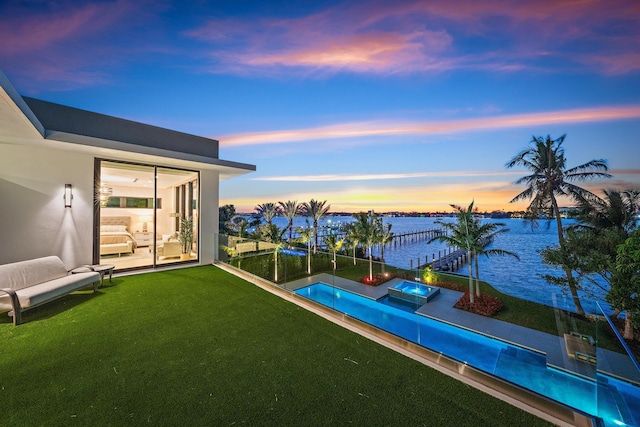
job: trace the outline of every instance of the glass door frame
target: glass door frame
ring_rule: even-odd
[[[128,271],[146,269],[155,269],[159,267],[180,265],[199,262],[200,256],[200,205],[199,201],[201,197],[200,191],[202,187],[200,181],[200,172],[196,170],[153,164],[116,160],[105,158],[94,158],[94,183],[93,230],[93,264],[108,263],[108,260],[101,259],[100,250],[101,200],[102,166],[104,162],[152,168],[153,174],[153,200],[152,217],[153,225],[152,229],[154,238],[151,247],[152,263],[137,266],[124,268],[116,268],[117,271]],[[194,231],[195,259],[170,261],[159,263],[157,254],[159,241],[158,234],[158,209],[163,209],[158,206],[158,173],[163,170],[172,170],[195,174],[196,189],[193,188],[193,180],[187,183],[192,196],[188,200],[199,200],[188,211],[184,205],[179,211],[175,206],[172,210],[183,214],[194,211],[197,219],[193,224]],[[174,195],[165,199],[163,203],[166,207],[170,207],[171,203],[187,203],[178,199],[178,195],[183,193],[175,190],[186,185],[182,185],[174,188]],[[176,217],[174,226],[176,232],[181,217]],[[129,230],[132,235],[134,230]],[[194,189],[198,193],[193,193]]]

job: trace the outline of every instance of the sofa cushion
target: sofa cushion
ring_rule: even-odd
[[[36,285],[21,289],[16,291],[21,307],[25,308],[36,305],[69,293],[98,281],[100,277],[99,273],[95,272],[88,272],[84,273],[78,273],[69,275]],[[6,311],[11,309],[10,301],[4,295],[0,295],[0,311]]]
[[[31,260],[23,261],[4,265],[0,265],[0,288],[10,288],[16,290],[35,285],[68,275],[66,267],[59,257],[55,256],[49,256]]]

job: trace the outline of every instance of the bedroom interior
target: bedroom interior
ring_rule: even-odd
[[[100,264],[113,264],[118,271],[189,261],[198,259],[198,172],[148,165],[126,163],[102,160],[99,169],[99,180],[96,184],[98,191],[100,226],[99,243]],[[193,218],[193,240],[191,244],[180,241],[180,222],[181,218]]]

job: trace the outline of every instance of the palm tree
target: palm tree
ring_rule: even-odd
[[[566,134],[554,140],[547,135],[546,139],[534,136],[531,142],[533,146],[523,151],[514,157],[507,163],[506,167],[523,166],[532,173],[516,181],[517,184],[526,184],[527,188],[511,200],[512,203],[522,200],[532,200],[527,210],[530,217],[534,219],[545,213],[556,219],[558,238],[560,246],[564,246],[564,239],[561,216],[556,196],[567,196],[577,201],[584,200],[593,200],[594,194],[572,183],[576,181],[584,181],[595,178],[607,178],[612,176],[602,171],[608,171],[606,161],[602,159],[590,161],[581,165],[567,169],[566,160],[562,146]],[[574,279],[570,268],[564,268],[565,273],[577,313],[584,314],[577,290],[577,281]]]
[[[238,215],[237,215],[232,218],[230,222],[232,223],[234,228],[237,230],[238,236],[242,238],[246,236],[246,231],[249,227],[250,226],[249,221],[243,217]]]
[[[607,292],[607,299],[610,299],[609,293],[615,301],[619,301],[620,289],[618,289],[623,281],[619,277],[621,273],[617,268],[616,259],[618,246],[624,243],[632,231],[636,228],[637,222],[635,215],[640,205],[640,192],[632,189],[623,191],[612,189],[603,189],[604,198],[597,197],[593,200],[580,202],[580,212],[578,216],[579,223],[570,227],[566,231],[565,242],[569,237],[575,241],[573,246],[580,262],[574,270],[580,278],[587,280],[593,286],[600,287]],[[612,317],[617,317],[627,304],[611,304],[615,311]],[[595,280],[594,275],[609,284],[608,288],[602,288],[601,281]],[[622,289],[626,289],[626,285],[622,283]]]
[[[302,207],[302,211],[306,215],[313,218],[313,225],[315,238],[314,245],[314,255],[317,251],[318,241],[318,221],[325,215],[326,215],[330,208],[330,205],[326,205],[326,200],[321,202],[313,199],[308,203],[303,203]]]
[[[274,217],[279,214],[279,209],[277,205],[273,203],[269,202],[269,203],[258,204],[255,210],[265,221],[267,224],[271,224]]]
[[[346,227],[346,237],[345,241],[348,247],[352,249],[353,259],[353,265],[356,265],[356,250],[360,242],[360,238],[357,227],[357,223],[349,223]]]
[[[344,242],[344,238],[340,238],[332,232],[328,233],[330,234],[323,238],[324,243],[333,255],[333,265],[335,270],[337,268],[336,259],[336,253],[341,249]]]
[[[384,250],[385,246],[393,240],[394,234],[395,233],[391,232],[392,224],[388,223],[381,227],[380,232],[379,240],[381,255],[381,266],[383,274],[385,270]]]
[[[306,223],[306,227],[297,227],[296,231],[299,235],[299,242],[307,244],[307,274],[311,274],[311,241],[314,235],[314,231],[307,219]]]
[[[580,226],[598,229],[614,228],[619,230],[623,230],[628,232],[635,228],[637,221],[635,214],[640,206],[640,191],[631,189],[623,191],[613,189],[603,189],[604,198],[595,196],[590,200],[580,200],[579,205],[581,209],[578,219],[580,220]]]
[[[366,253],[368,249],[369,267],[369,281],[373,280],[373,272],[372,247],[380,241],[380,237],[382,226],[382,221],[377,215],[362,212],[353,214],[353,216],[356,220],[355,226],[356,228],[356,232],[363,247]]]
[[[507,228],[501,228],[505,226],[505,224],[500,222],[494,223],[492,222],[481,224],[478,219],[473,219],[472,224],[472,229],[471,233],[473,241],[472,252],[472,256],[474,260],[475,268],[475,276],[476,284],[475,286],[476,294],[479,298],[481,294],[479,283],[479,264],[478,259],[481,254],[487,257],[494,255],[498,255],[502,256],[506,255],[511,256],[519,260],[520,259],[518,255],[512,252],[503,249],[495,248],[487,249],[487,244],[498,234],[504,233],[510,230]]]
[[[446,234],[437,236],[431,239],[428,243],[436,241],[447,243],[449,246],[463,248],[467,250],[468,271],[469,279],[469,293],[470,303],[474,303],[473,277],[472,270],[472,250],[475,246],[475,241],[471,233],[473,230],[473,205],[473,200],[467,209],[454,205],[450,205],[456,212],[456,223],[439,220],[434,222],[448,231]]]
[[[289,238],[289,242],[292,242],[293,224],[294,220],[296,216],[300,214],[302,206],[297,201],[293,200],[293,201],[290,200],[286,202],[279,202],[281,213],[287,218],[288,222]]]
[[[274,282],[277,283],[278,281],[278,253],[286,244],[283,238],[287,228],[280,229],[276,224],[267,223],[269,224],[264,225],[262,229],[262,234],[266,241],[271,242],[274,246],[274,261],[275,265]]]
[[[219,233],[229,235],[231,231],[231,226],[230,222],[236,214],[235,206],[231,204],[227,204],[219,207]],[[100,195],[100,187],[98,184],[98,198]]]

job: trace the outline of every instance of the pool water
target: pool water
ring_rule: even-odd
[[[290,249],[288,249],[284,248],[286,249],[282,249],[279,251],[283,254],[297,256],[301,257],[306,255],[306,252]]]
[[[388,288],[388,295],[394,299],[399,299],[409,301],[416,304],[423,305],[427,303],[439,294],[441,288],[423,285],[417,282],[403,281],[393,287]]]
[[[393,287],[396,289],[400,290],[405,293],[418,295],[422,296],[426,296],[431,293],[435,288],[427,286],[416,282],[404,281],[399,284]]]
[[[576,376],[547,366],[545,355],[416,314],[412,310],[388,303],[389,299],[376,301],[321,283],[317,283],[294,291],[296,293],[415,343],[520,386],[591,415],[601,417],[607,426],[640,425],[640,415],[637,411],[640,406],[640,387],[598,373],[595,381]]]
[[[386,295],[378,300],[378,302],[387,305],[410,313],[414,313],[421,305],[416,303],[392,297]]]

